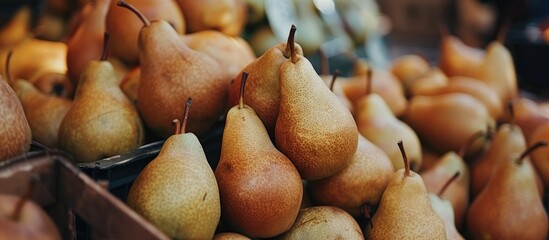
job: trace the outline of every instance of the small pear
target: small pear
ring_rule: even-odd
[[[538,190],[535,177],[536,174],[528,156],[531,152],[543,146],[547,146],[547,142],[539,142],[532,145],[522,152],[515,152],[507,154],[502,162],[496,168],[486,186],[473,201],[468,211],[467,220],[468,230],[472,239],[547,239],[548,231],[548,217]]]
[[[405,123],[395,117],[383,99],[379,95],[372,93],[368,93],[358,102],[355,115],[358,128],[360,133],[370,141],[376,145],[388,155],[396,169],[400,169],[404,167],[402,160],[401,154],[398,148],[394,143],[401,139],[405,142],[410,158],[410,164],[413,166],[412,169],[417,171],[422,165],[422,150],[420,141],[414,130]]]
[[[103,55],[99,61],[90,61],[82,73],[72,106],[63,120],[59,129],[59,144],[61,148],[72,154],[76,162],[91,162],[107,157],[131,151],[144,143],[144,128],[138,113],[132,104],[119,87],[112,65],[106,60],[108,35],[105,34]]]
[[[218,233],[213,236],[212,240],[251,240],[251,239],[245,236],[238,233],[230,232],[224,232],[222,233]]]
[[[243,0],[205,0],[199,1],[177,0],[177,2],[181,10],[185,15],[187,33],[193,33],[208,30],[215,30],[231,36],[240,36],[242,33],[246,24],[247,12],[246,6]]]
[[[357,150],[350,163],[345,169],[333,176],[319,180],[308,182],[308,190],[317,205],[326,205],[338,207],[350,213],[353,217],[357,217],[362,214],[362,209],[375,209],[379,203],[381,196],[387,185],[394,170],[393,164],[387,155],[375,145],[359,134],[358,145]]]
[[[429,198],[431,205],[433,209],[439,216],[443,220],[446,233],[446,240],[464,240],[464,238],[459,232],[456,228],[454,221],[454,210],[451,203],[447,200],[444,200],[432,193],[429,193]]]
[[[434,67],[430,69],[427,73],[416,80],[413,83],[410,87],[409,90],[410,95],[413,96],[420,94],[422,92],[426,92],[446,86],[448,84],[449,80],[445,73],[439,68]]]
[[[303,187],[298,171],[287,157],[275,148],[264,126],[251,107],[244,104],[244,91],[247,75],[244,71],[241,81],[241,95],[239,104],[231,108],[227,115],[223,136],[220,159],[215,172],[221,199],[222,221],[235,231],[252,238],[267,238],[276,236],[288,230],[292,225],[299,211],[303,194]]]
[[[290,59],[280,65],[280,103],[279,112],[275,127],[275,135],[276,145],[295,165],[303,179],[310,180],[316,180],[331,176],[342,170],[348,165],[356,151],[358,139],[358,131],[351,112],[345,107],[334,93],[326,86],[309,61],[303,56],[297,54],[292,41],[289,45],[291,54]]]
[[[379,239],[446,239],[446,233],[443,221],[432,208],[425,185],[420,175],[410,170],[410,166],[407,159],[402,141],[398,141],[398,145],[402,152],[405,168],[397,170],[392,176],[390,181],[382,196],[379,207],[374,215],[366,233],[366,238],[374,240]]]
[[[431,67],[429,63],[422,57],[418,55],[411,54],[399,57],[393,61],[390,71],[400,80],[408,96],[411,94],[411,89],[414,84],[414,82],[424,76],[430,71]]]
[[[188,114],[192,99],[188,97],[181,125],[178,119],[173,121],[176,125],[176,133],[165,141],[157,157],[150,162],[141,172],[132,185],[128,194],[128,205],[170,237],[177,239],[209,239],[213,237],[221,215],[219,190],[214,173],[207,160],[203,149],[198,139],[193,133],[185,132]]]
[[[455,36],[449,35],[446,29],[443,28],[439,51],[439,65],[444,72],[449,76],[462,76],[473,77],[475,73],[481,66],[486,53],[484,50],[479,49],[468,46]]]
[[[326,206],[316,206],[301,210],[296,220],[291,229],[282,235],[276,238],[280,240],[298,240],[321,239],[342,239],[363,240],[364,236],[356,220],[349,214],[343,210],[336,207]]]

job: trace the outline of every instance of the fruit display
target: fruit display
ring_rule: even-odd
[[[523,92],[512,54],[505,42],[504,33],[481,48],[468,45],[441,23],[439,45],[433,46],[435,59],[414,50],[391,56],[389,64],[379,64],[367,43],[383,35],[384,21],[374,0],[287,0],[283,1],[261,0],[84,0],[80,1],[56,0],[37,10],[30,3],[9,11],[9,17],[0,23],[0,177],[11,175],[2,171],[2,164],[23,161],[34,152],[66,155],[77,176],[86,170],[109,171],[115,164],[118,172],[90,174],[98,183],[115,176],[126,182],[108,182],[105,187],[118,197],[123,208],[147,223],[146,230],[175,239],[546,239],[549,235],[548,198],[545,194],[549,181],[549,98]],[[42,205],[0,194],[0,239],[59,239],[63,236],[47,218]],[[94,216],[109,219],[110,212],[97,212]],[[139,158],[139,164],[127,164]],[[272,11],[277,6],[286,10]],[[91,210],[93,202],[86,202]]]

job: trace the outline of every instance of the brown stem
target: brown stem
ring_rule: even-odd
[[[504,44],[505,42],[506,37],[511,21],[511,19],[510,18],[506,18],[501,24],[497,32],[496,41],[500,43],[500,44]]]
[[[27,201],[31,198],[35,191],[37,182],[38,182],[38,178],[36,175],[32,175],[30,179],[29,187],[28,187],[26,192],[24,194],[19,200],[16,204],[14,211],[11,216],[12,221],[17,221],[20,219],[21,215],[22,209]]]
[[[105,32],[104,34],[103,49],[102,54],[100,60],[101,61],[107,61],[109,53],[108,44],[108,42],[110,37],[110,33],[109,32]]]
[[[367,71],[366,78],[366,91],[365,95],[367,96],[371,94],[372,92],[372,80],[373,72],[371,68],[370,67]]]
[[[181,126],[181,132],[179,133],[185,133],[186,131],[186,127],[188,119],[188,115],[190,110],[190,107],[192,103],[192,98],[190,97],[186,100],[186,104],[185,106],[183,118]]]
[[[132,5],[128,3],[123,0],[119,0],[121,1],[118,1],[117,5],[128,9],[135,13],[138,16],[145,26],[149,26],[150,25],[150,21],[136,8]]]
[[[461,158],[464,158],[466,154],[473,144],[474,143],[480,138],[485,136],[487,135],[483,132],[485,131],[480,130],[468,138],[467,142],[459,149],[458,154]]]
[[[243,72],[242,75],[241,80],[239,100],[239,109],[245,108],[244,107],[244,94],[245,86],[248,75],[248,73],[247,72]]]
[[[332,76],[332,80],[330,85],[330,89],[333,93],[333,87],[334,89],[335,82],[340,72],[338,69],[336,69],[333,74]]]
[[[516,161],[516,163],[520,165],[524,160],[527,156],[535,150],[541,147],[547,147],[548,145],[549,144],[545,141],[541,140],[528,147],[520,156]]]
[[[409,162],[407,158],[406,152],[405,152],[402,140],[399,140],[397,144],[400,150],[401,154],[402,155],[405,167],[405,176],[410,176],[410,167]]]
[[[13,75],[12,77],[10,66],[11,60],[13,53],[13,49],[10,49],[7,54],[5,65],[6,80],[10,86],[11,85],[12,85],[14,80],[13,79]]]
[[[323,48],[319,48],[319,55],[321,66],[321,74],[325,76],[328,75],[329,75],[329,62],[327,57],[325,53],[322,49]]]
[[[177,127],[175,128],[175,132],[174,135],[177,135],[181,133],[181,125],[179,120],[178,119],[174,119],[172,122],[172,126],[173,126]]]
[[[514,126],[515,124],[515,119],[514,106],[513,106],[515,101],[513,100],[509,100],[507,104],[507,108],[509,112],[510,116],[510,124]]]
[[[295,33],[297,29],[294,24],[293,26],[292,24],[288,38],[284,55],[287,59],[289,57],[294,64],[297,60],[297,54],[295,51]]]
[[[459,169],[452,177],[448,180],[447,181],[439,191],[437,195],[440,197],[445,192],[449,185],[453,182],[459,177],[460,173]]]
[[[369,204],[365,204],[360,207],[360,211],[365,220],[369,223],[371,229],[372,227],[373,229],[372,216],[372,209]]]

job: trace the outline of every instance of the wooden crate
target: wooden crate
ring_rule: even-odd
[[[0,193],[17,195],[22,196],[29,185],[31,177],[36,176],[40,180],[31,199],[42,206],[54,221],[64,239],[76,239],[75,222],[76,216],[82,219],[91,228],[90,236],[85,237],[89,239],[170,239],[131,209],[124,203],[109,193],[106,189],[95,182],[74,165],[65,154],[59,153],[34,152],[24,156],[0,162]]]

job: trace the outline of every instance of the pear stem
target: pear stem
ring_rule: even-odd
[[[505,43],[506,36],[510,25],[510,18],[506,18],[501,24],[498,29],[496,38],[495,40],[500,43],[503,44]]]
[[[333,74],[332,76],[332,80],[330,85],[330,89],[333,93],[333,87],[334,89],[335,82],[340,72],[338,69],[336,69]]]
[[[174,135],[177,135],[181,133],[181,125],[179,120],[178,119],[174,119],[172,122],[172,125],[176,127]]]
[[[366,96],[370,95],[372,91],[372,78],[373,72],[371,68],[368,68],[366,76]]]
[[[295,40],[295,34],[296,30],[297,30],[295,25],[292,25],[290,31],[288,38],[284,55],[287,59],[289,56],[291,60],[294,64],[297,60],[297,58],[295,50],[295,43],[294,38]]]
[[[405,176],[410,176],[410,167],[409,162],[407,158],[407,157],[403,144],[402,140],[399,140],[397,144],[400,150],[401,154],[402,155],[405,167]]]
[[[135,13],[138,16],[145,26],[149,26],[150,25],[150,21],[136,8],[132,5],[128,3],[123,0],[119,0],[121,1],[118,1],[117,5],[128,9]]]
[[[447,181],[439,191],[437,195],[440,197],[444,193],[451,183],[455,181],[460,175],[460,171],[459,170],[448,180]]]
[[[16,204],[14,211],[11,216],[12,221],[17,221],[21,218],[21,213],[25,203],[29,200],[34,193],[35,191],[37,181],[38,183],[38,178],[36,175],[32,175],[30,179],[29,187],[28,187],[26,192],[24,194],[19,200]]]
[[[510,116],[510,124],[514,126],[515,124],[515,119],[514,106],[514,102],[513,100],[509,100],[507,104],[507,108],[509,112]]]
[[[482,130],[477,132],[468,138],[467,142],[459,149],[458,154],[461,158],[464,158],[466,154],[473,144],[474,143],[480,138],[486,136],[486,134]]]
[[[246,81],[248,77],[248,73],[246,72],[242,72],[242,73],[239,97],[239,109],[245,108],[244,107],[244,93]]]
[[[327,57],[324,51],[320,48],[319,49],[319,55],[321,66],[321,74],[327,76],[325,75],[329,75],[329,62]]]
[[[108,45],[109,37],[110,39],[110,34],[109,32],[105,32],[104,34],[103,49],[102,54],[100,60],[101,61],[107,61],[109,53]]]
[[[5,63],[5,67],[6,79],[9,85],[12,85],[14,80],[13,81],[13,77],[11,73],[10,66],[11,59],[13,54],[13,50],[11,48],[7,54],[6,62]]]
[[[190,96],[186,101],[186,103],[184,111],[183,119],[182,121],[180,133],[185,133],[186,131],[186,127],[188,119],[188,115],[190,110],[190,107],[192,103],[192,99]]]
[[[528,147],[520,156],[516,161],[517,164],[521,165],[525,158],[531,153],[541,147],[547,147],[548,145],[548,143],[547,142],[542,140],[543,141],[539,141]]]

